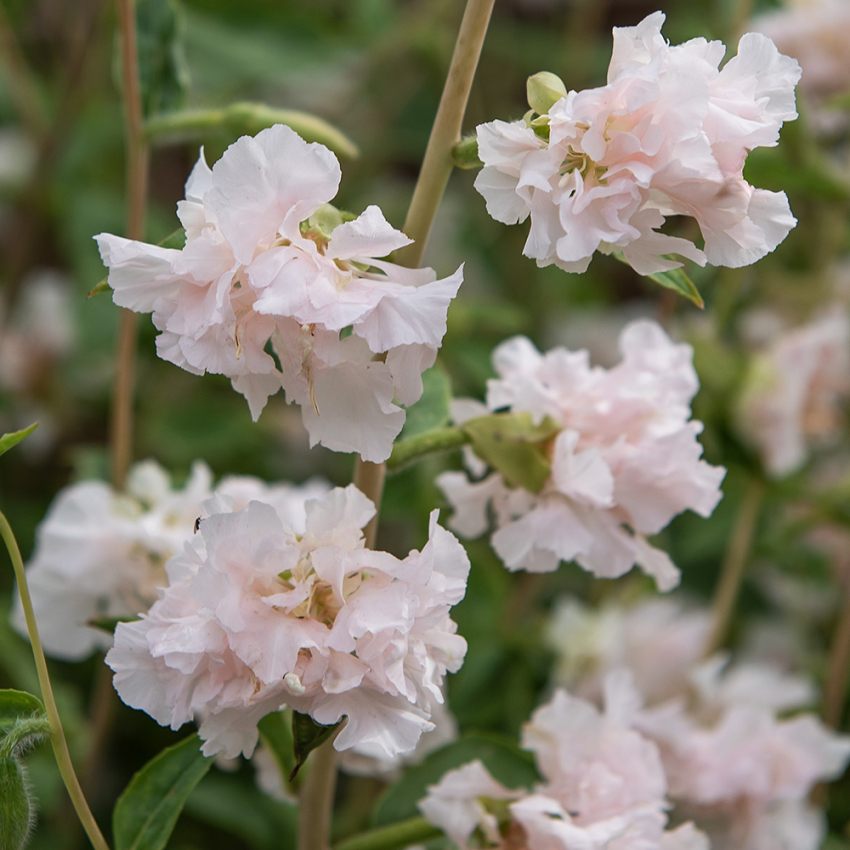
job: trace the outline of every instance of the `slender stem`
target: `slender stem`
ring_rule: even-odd
[[[6,545],[14,570],[35,661],[41,693],[50,725],[52,743],[59,770],[77,814],[95,850],[110,850],[89,808],[75,773],[55,700],[39,635],[20,551],[12,530],[5,516],[0,511],[0,533]]]
[[[118,0],[119,23],[121,44],[126,143],[127,220],[126,231],[129,239],[143,239],[149,165],[149,150],[144,134],[136,33],[135,5],[133,0]],[[124,308],[119,321],[111,428],[111,452],[112,484],[118,489],[123,488],[132,453],[133,404],[135,367],[137,316]]]
[[[299,795],[299,829],[297,850],[329,850],[330,846],[329,838],[337,771],[337,753],[333,746],[334,741],[343,727],[339,727],[330,738],[312,752],[307,765],[308,773]]]
[[[420,266],[429,234],[453,168],[453,149],[460,140],[463,117],[495,0],[468,0],[439,106],[403,230],[415,242],[397,253],[397,262],[411,268]]]
[[[399,264],[412,268],[420,266],[429,234],[453,167],[453,149],[460,140],[463,117],[495,0],[468,0],[439,106],[403,230],[415,242],[398,253],[396,260]],[[336,756],[329,740],[310,756],[315,761],[301,797],[298,850],[328,850]],[[374,547],[386,469],[386,463],[376,464],[364,461],[358,455],[354,473],[354,484],[375,503],[376,515],[364,531],[368,548]]]
[[[824,688],[822,717],[827,724],[836,729],[840,728],[850,672],[850,580],[844,579],[843,605],[830,651],[829,660]]]
[[[0,4],[0,71],[7,82],[7,91],[20,117],[21,122],[31,137],[39,143],[43,140],[48,130],[48,123],[39,87],[15,38],[5,11]]]
[[[712,629],[705,648],[705,655],[710,656],[722,645],[740,589],[752,542],[764,492],[764,484],[758,477],[752,477],[747,485],[734,529],[721,566],[721,572],[713,603]]]
[[[391,456],[386,463],[388,470],[392,471],[396,470],[415,460],[433,453],[457,448],[470,442],[470,436],[460,426],[449,426],[431,430],[399,442],[394,445]]]
[[[422,817],[416,817],[405,821],[373,829],[362,833],[345,840],[336,845],[334,850],[401,850],[410,845],[428,841],[444,834]]]

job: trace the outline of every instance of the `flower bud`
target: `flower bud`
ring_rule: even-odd
[[[543,71],[529,77],[527,81],[527,98],[530,107],[539,114],[547,114],[550,108],[559,100],[567,96],[567,91],[564,83],[558,76],[550,72]]]

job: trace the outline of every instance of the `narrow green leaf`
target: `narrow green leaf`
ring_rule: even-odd
[[[289,126],[308,142],[318,142],[325,145],[340,156],[347,158],[359,157],[359,149],[351,139],[327,121],[315,115],[297,110],[281,109],[254,102],[238,102],[222,109],[186,110],[166,112],[151,116],[145,123],[145,132],[148,138],[157,142],[183,141],[205,137],[212,133],[223,134],[231,136],[252,135],[276,124],[283,124]]]
[[[429,753],[421,763],[407,769],[401,779],[389,788],[382,796],[376,808],[374,820],[375,826],[398,824],[419,815],[417,804],[426,795],[428,786],[438,783],[445,773],[477,759],[481,760],[496,780],[511,788],[530,788],[540,781],[531,754],[519,748],[514,740],[495,734],[473,733]]]
[[[346,839],[334,846],[334,850],[403,850],[411,845],[420,843],[442,836],[443,832],[421,817],[415,817],[403,822],[373,829]]]
[[[0,733],[12,726],[19,718],[45,714],[45,710],[40,699],[32,694],[18,690],[6,689],[0,691]]]
[[[94,618],[87,621],[87,625],[101,630],[110,634],[114,634],[115,629],[119,623],[126,623],[138,621],[141,617],[129,615],[123,615],[125,616],[113,617]]]
[[[36,428],[39,422],[36,422],[26,428],[15,432],[4,434],[0,438],[0,455],[4,454],[31,434]]]
[[[24,766],[17,758],[9,757],[0,760],[0,846],[5,850],[22,850],[26,847],[34,820],[35,805],[29,790]]]
[[[294,773],[296,766],[295,758],[293,722],[289,709],[268,714],[261,719],[258,726],[262,743],[266,746],[273,755],[277,763],[282,780],[286,783],[286,779]]]
[[[158,243],[159,247],[178,250],[183,248],[185,244],[185,230],[181,227],[170,234]],[[103,292],[109,291],[108,278],[104,278],[89,291],[87,298],[91,298]]]
[[[295,766],[289,777],[290,782],[294,780],[298,772],[305,762],[309,754],[327,740],[341,724],[337,723],[329,726],[318,724],[308,715],[293,711],[292,721],[293,741],[293,748],[295,759]]]
[[[477,455],[502,474],[509,485],[521,487],[533,493],[539,493],[551,474],[551,466],[545,445],[561,430],[560,426],[547,417],[539,425],[535,425],[529,413],[503,413],[477,418],[467,422],[461,427],[469,435],[473,450]]]
[[[422,374],[423,392],[419,400],[407,410],[407,415],[400,439],[406,439],[440,427],[448,423],[450,419],[450,404],[452,396],[450,379],[441,366],[437,364]]]
[[[182,8],[176,0],[136,0],[138,60],[143,111],[145,115],[182,106],[189,86],[189,74],[182,44],[183,23]]]
[[[664,287],[673,290],[682,295],[701,309],[704,308],[704,302],[699,292],[694,284],[682,268],[676,268],[668,271],[664,271],[645,276]]]
[[[202,756],[200,749],[200,740],[196,734],[163,751],[137,772],[117,801],[113,814],[113,828],[116,850],[161,850],[165,847],[188,796],[212,766],[213,759]]]

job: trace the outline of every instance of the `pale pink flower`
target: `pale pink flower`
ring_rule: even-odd
[[[527,339],[518,336],[498,346],[492,358],[499,378],[488,382],[487,405],[490,411],[529,412],[536,423],[548,416],[562,427],[551,448],[552,475],[539,494],[507,486],[499,472],[472,483],[460,472],[443,473],[436,481],[455,511],[449,526],[470,538],[487,530],[489,505],[495,513],[497,528],[490,542],[509,570],[553,571],[561,560],[573,560],[598,577],[615,578],[637,565],[654,578],[660,589],[669,590],[679,582],[679,572],[665,553],[649,544],[646,537],[657,533],[686,508],[708,517],[721,497],[719,486],[726,471],[701,461],[702,448],[696,438],[703,426],[690,418],[690,402],[698,388],[690,345],[672,343],[660,326],[647,320],[629,324],[620,337],[622,361],[610,370],[590,366],[587,351],[572,352],[559,347],[542,356]]]
[[[570,272],[585,271],[595,250],[621,252],[638,273],[646,275],[682,265],[665,255],[677,254],[699,263],[738,267],[752,263],[777,247],[795,224],[785,194],[752,188],[741,175],[747,153],[754,147],[776,145],[782,122],[795,118],[794,87],[801,73],[795,61],[779,54],[770,39],[752,32],[741,39],[737,55],[720,68],[724,45],[700,38],[672,47],[660,35],[665,16],[657,11],[635,27],[615,28],[613,53],[606,86],[568,94],[548,110],[548,139],[544,140],[527,123],[495,121],[478,127],[478,151],[484,166],[475,183],[494,219],[511,225],[532,218],[524,253],[542,266],[554,264]],[[671,236],[659,230],[668,216],[689,216],[697,221],[705,241],[702,250],[685,238]]]
[[[97,649],[104,650],[112,646],[112,634],[89,624],[94,620],[136,616],[149,608],[157,599],[157,589],[168,584],[164,564],[192,539],[196,520],[206,514],[205,503],[214,496],[237,511],[256,498],[272,504],[281,518],[298,531],[304,530],[304,501],[325,494],[331,486],[315,478],[300,487],[282,483],[270,485],[251,477],[225,477],[215,489],[211,470],[201,461],[193,464],[190,476],[183,488],[174,488],[166,471],[151,459],[134,465],[129,472],[126,491],[121,494],[102,481],[86,481],[70,485],[59,493],[38,529],[35,550],[25,570],[44,650],[50,657],[80,661]],[[12,614],[13,625],[23,635],[27,630],[19,600]]]
[[[647,597],[630,606],[608,603],[595,610],[571,597],[558,601],[547,628],[547,642],[557,656],[553,678],[556,684],[567,687],[579,696],[599,702],[605,677],[613,671],[625,668],[630,672],[645,704],[653,705],[687,693],[691,669],[702,659],[711,626],[709,612],[671,597]]]
[[[811,444],[828,443],[839,436],[844,421],[843,410],[850,395],[850,322],[845,308],[836,308],[807,324],[784,333],[765,351],[756,356],[738,405],[738,419],[741,429],[760,450],[767,471],[777,478],[797,471],[807,461]]]
[[[446,329],[447,308],[462,282],[461,269],[441,281],[430,268],[411,270],[380,259],[413,241],[390,226],[377,206],[370,206],[357,218],[331,227],[325,205],[336,195],[341,175],[336,157],[323,145],[305,142],[290,128],[278,125],[234,142],[210,171],[202,154],[186,185],[186,200],[178,203],[178,214],[187,234],[183,250],[161,248],[107,234],[96,236],[117,304],[139,312],[153,312],[159,356],[195,374],[223,373],[247,399],[255,421],[271,395],[284,387],[288,401],[299,403],[311,441],[339,451],[356,451],[369,461],[385,461],[406,417],[400,406],[413,404],[422,393],[421,373],[432,365]],[[278,361],[265,349],[270,339]],[[351,328],[351,335],[341,340],[341,331]]]
[[[107,662],[115,672],[115,686],[125,703],[147,711],[158,722],[176,729],[197,716],[205,754],[250,755],[256,744],[258,719],[287,705],[323,724],[334,724],[345,716],[349,719],[334,744],[341,751],[359,744],[390,755],[414,749],[422,733],[431,728],[431,704],[443,701],[441,687],[445,673],[459,669],[467,648],[448,612],[464,595],[469,563],[461,544],[431,518],[429,543],[402,559],[364,548],[362,529],[376,512],[371,502],[352,485],[307,502],[303,534],[285,525],[271,506],[254,501],[242,512],[215,514],[203,520],[190,545],[167,563],[169,585],[141,622],[119,625]]]
[[[846,93],[850,87],[850,46],[846,37],[850,24],[850,7],[845,0],[787,0],[781,8],[759,15],[751,21],[752,28],[770,38],[782,52],[797,59],[803,72],[800,83],[801,90],[812,108],[812,116],[818,129],[836,130],[847,124],[846,111],[837,108],[830,111],[825,103],[829,96]]]

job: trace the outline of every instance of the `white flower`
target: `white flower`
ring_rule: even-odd
[[[112,645],[112,635],[89,624],[93,620],[135,616],[147,610],[157,599],[157,589],[166,584],[165,561],[181,551],[193,535],[196,520],[206,514],[204,503],[214,495],[230,508],[242,509],[254,498],[271,503],[283,519],[303,531],[305,500],[328,492],[329,485],[316,479],[298,487],[287,484],[270,485],[251,477],[225,477],[213,491],[212,473],[206,465],[197,461],[184,488],[174,489],[166,471],[149,459],[130,468],[126,493],[118,493],[106,483],[95,481],[80,482],[61,490],[38,529],[35,550],[27,568],[27,579],[45,652],[52,657],[68,660],[81,660],[97,649],[106,650]],[[13,624],[20,633],[27,634],[20,602],[13,611]]]
[[[139,312],[153,312],[159,356],[195,374],[220,373],[231,378],[234,389],[245,395],[256,421],[269,396],[283,387],[289,401],[300,404],[311,441],[339,451],[358,451],[366,461],[383,462],[388,457],[406,414],[396,403],[412,405],[422,393],[421,373],[432,365],[446,329],[447,308],[463,280],[461,272],[439,281],[430,268],[411,270],[380,259],[411,242],[407,236],[391,227],[379,209],[372,205],[355,220],[342,222],[338,212],[323,217],[324,205],[336,195],[341,173],[335,156],[321,144],[307,142],[281,124],[234,142],[210,171],[202,154],[186,185],[186,200],[177,205],[187,242],[183,250],[166,249],[101,233],[97,238],[117,304]],[[329,216],[336,225],[328,234],[323,227]],[[265,350],[270,339],[278,362]],[[350,327],[352,334],[341,340],[341,332]]]
[[[839,435],[843,422],[842,407],[850,396],[850,322],[845,308],[836,308],[797,328],[782,334],[767,350],[756,357],[738,405],[738,419],[741,429],[759,449],[768,472],[775,477],[785,476],[799,469],[807,460],[810,444],[828,442]]]
[[[202,522],[190,545],[166,565],[170,583],[142,621],[119,625],[107,662],[115,672],[115,687],[126,704],[145,710],[161,724],[178,728],[198,715],[205,753],[250,754],[256,745],[258,719],[287,705],[323,724],[334,724],[346,715],[349,720],[334,743],[340,751],[360,744],[390,756],[413,749],[423,732],[434,727],[429,718],[432,702],[441,702],[444,673],[459,669],[467,648],[448,612],[464,596],[469,563],[461,545],[431,517],[430,539],[421,552],[412,551],[404,560],[364,548],[362,529],[374,514],[374,505],[352,485],[307,502],[303,534],[287,526],[270,506],[254,501],[242,512],[215,514]]]
[[[672,47],[660,35],[665,16],[657,11],[634,27],[614,28],[614,46],[606,86],[579,92],[571,91],[548,110],[548,140],[541,139],[527,123],[495,121],[478,127],[478,151],[484,166],[475,183],[494,219],[511,225],[532,218],[524,253],[542,266],[554,264],[568,271],[584,272],[595,250],[619,250],[641,275],[681,266],[665,255],[678,254],[697,262],[736,267],[750,264],[774,249],[795,224],[785,194],[755,189],[744,181],[742,171],[747,152],[755,147],[776,145],[782,122],[795,118],[794,87],[801,74],[797,62],[779,54],[772,42],[758,33],[742,37],[737,55],[719,69],[725,46],[700,38]],[[702,251],[687,239],[660,232],[667,216],[694,217],[705,239]]]
[[[449,526],[467,536],[476,536],[487,530],[487,506],[492,504],[498,528],[492,537],[492,545],[509,570],[553,571],[561,560],[573,560],[598,577],[622,576],[636,564],[655,579],[660,589],[667,590],[679,583],[679,572],[665,553],[651,546],[645,537],[660,532],[676,514],[688,509],[708,517],[721,497],[719,486],[726,471],[701,461],[702,448],[696,438],[703,426],[690,418],[690,402],[698,387],[690,346],[672,343],[657,323],[643,321],[630,324],[621,335],[622,362],[610,370],[590,367],[587,351],[572,352],[559,347],[542,356],[526,338],[518,337],[501,344],[492,356],[499,379],[488,381],[487,408],[530,413],[536,423],[548,416],[562,427],[551,448],[552,475],[539,494],[507,486],[498,472],[474,484],[461,473],[444,473],[436,481],[455,511]]]

